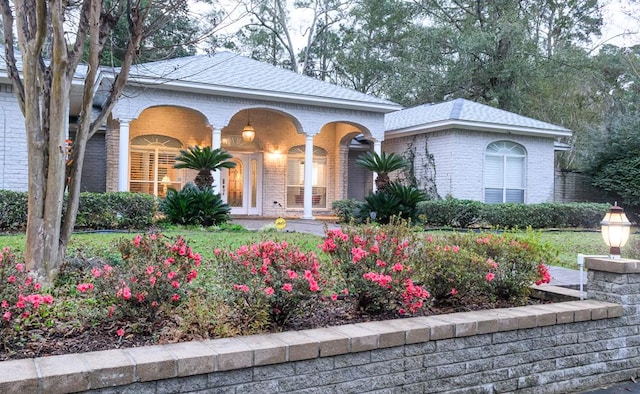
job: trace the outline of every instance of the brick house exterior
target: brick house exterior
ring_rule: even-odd
[[[169,187],[180,189],[193,180],[196,172],[173,169],[179,150],[195,145],[226,149],[239,165],[234,169],[214,173],[214,187],[232,207],[232,214],[241,215],[312,217],[331,212],[332,201],[349,198],[362,199],[373,187],[373,175],[354,165],[355,158],[365,150],[385,150],[404,154],[411,148],[415,156],[414,175],[420,185],[434,180],[438,195],[483,200],[482,170],[488,143],[503,139],[521,144],[526,150],[525,202],[551,201],[553,197],[553,144],[556,137],[570,135],[569,130],[532,120],[534,127],[521,127],[514,120],[529,119],[508,113],[506,124],[501,125],[492,108],[469,102],[457,102],[495,117],[479,123],[443,122],[432,117],[442,105],[416,107],[404,110],[397,104],[223,51],[214,55],[201,55],[139,65],[132,68],[127,86],[102,131],[89,141],[82,184],[86,191],[139,191],[163,197]],[[27,190],[26,144],[23,119],[8,79],[0,67],[0,176],[0,189]],[[114,74],[106,70],[101,73],[96,105],[102,100],[101,89],[108,90]],[[249,141],[242,137],[242,130],[249,123],[255,128],[255,137]]]
[[[556,139],[571,136],[571,130],[463,99],[456,100],[433,105],[424,105],[402,110],[386,115],[386,132],[383,150],[404,155],[413,161],[413,175],[423,189],[428,189],[438,196],[489,202],[512,202],[535,203],[554,201],[554,156]],[[504,201],[494,201],[499,197],[502,188]],[[496,168],[495,164],[501,161],[503,165]]]

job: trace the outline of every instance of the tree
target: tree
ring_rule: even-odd
[[[222,168],[234,169],[237,163],[229,161],[233,156],[226,151],[219,148],[213,150],[209,147],[200,148],[199,146],[188,147],[188,150],[180,150],[180,155],[175,158],[177,162],[174,167],[180,169],[185,168],[199,171],[194,181],[200,190],[211,187],[214,180],[211,173]]]
[[[409,163],[401,156],[393,152],[388,154],[382,152],[380,156],[375,152],[369,151],[359,156],[356,161],[356,164],[377,174],[375,182],[377,190],[383,191],[390,183],[389,173],[408,167]]]
[[[81,0],[75,3],[58,0],[0,0],[7,69],[20,107],[25,119],[29,181],[28,213],[25,254],[26,265],[43,284],[50,284],[55,280],[74,226],[79,202],[80,182],[87,141],[94,135],[110,113],[125,85],[131,64],[139,49],[141,41],[162,22],[149,18],[153,10],[162,9],[168,12],[183,5],[186,0],[153,1],[149,0]],[[114,78],[107,98],[97,116],[93,117],[93,95],[95,90],[101,56],[110,33],[121,18],[126,18],[128,35],[121,66]],[[70,158],[67,157],[66,146],[72,81],[81,60],[86,62],[87,69],[84,79],[82,107],[77,122],[77,129]],[[67,208],[63,219],[62,210],[67,172],[69,174]],[[19,70],[14,39],[14,23],[22,61]],[[71,163],[67,171],[67,160]]]
[[[324,46],[331,37],[331,30],[340,21],[349,2],[344,0],[295,0],[291,8],[291,2],[284,0],[241,0],[250,21],[236,35],[237,43],[227,43],[222,45],[239,47],[254,59],[260,60],[301,73],[312,74],[324,78],[326,70],[319,69],[332,54],[324,52]],[[302,48],[298,51],[296,38],[297,30],[295,24],[303,25],[301,33],[305,40]],[[291,16],[291,10],[309,16],[302,22],[292,23]]]

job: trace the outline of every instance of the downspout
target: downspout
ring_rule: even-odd
[[[0,179],[1,179],[0,190],[5,190],[5,183],[6,175],[5,177],[6,169],[6,138],[7,131],[6,116],[4,108],[0,106],[0,110],[2,110],[3,121],[2,144],[2,156],[0,159],[2,163],[2,167]]]

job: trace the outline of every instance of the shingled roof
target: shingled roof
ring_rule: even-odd
[[[261,98],[271,101],[283,101],[325,106],[359,108],[377,112],[390,112],[401,108],[399,104],[342,87],[229,52],[219,52],[212,55],[199,55],[141,64],[132,66],[128,84],[156,85],[161,88],[194,91],[201,93],[250,98]]]
[[[455,128],[460,128],[489,131],[510,132],[521,134],[531,134],[546,135],[554,137],[571,136],[571,130],[555,125],[519,115],[514,113],[464,99],[456,99],[451,101],[435,104],[426,104],[401,110],[385,115],[385,128],[388,133],[394,134],[415,133],[419,131],[432,131]]]

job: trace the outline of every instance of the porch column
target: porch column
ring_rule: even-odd
[[[374,152],[379,156],[380,156],[382,152],[382,148],[381,147],[382,141],[376,140],[374,142]],[[377,189],[376,186],[375,180],[376,180],[377,175],[374,171],[373,175],[373,179],[372,192],[375,193]]]
[[[312,212],[312,198],[313,176],[313,135],[307,135],[305,145],[305,155],[304,178],[304,209],[302,219],[314,219]]]
[[[129,169],[129,149],[130,127],[130,119],[120,119],[118,162],[118,191],[128,191]]]
[[[211,146],[212,150],[221,148],[221,127],[217,127],[211,126],[212,132],[212,144]],[[221,193],[221,173],[222,169],[213,172],[213,177],[214,181],[213,192],[216,193]]]

